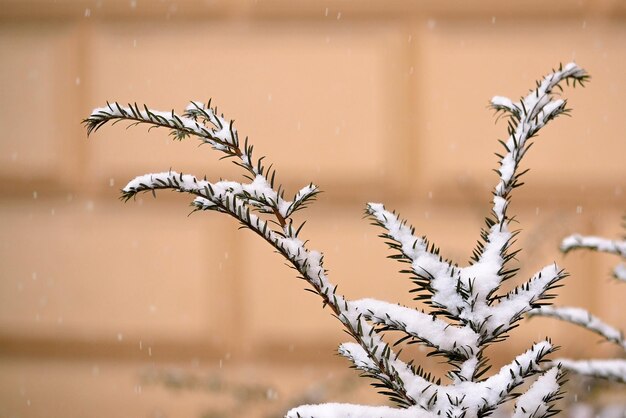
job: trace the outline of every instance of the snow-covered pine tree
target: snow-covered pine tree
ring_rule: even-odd
[[[544,372],[542,365],[555,348],[549,340],[539,341],[488,378],[486,373],[490,366],[484,348],[502,341],[524,315],[554,296],[549,293],[567,275],[554,264],[546,266],[525,282],[504,294],[499,293],[500,283],[514,277],[517,270],[508,264],[519,251],[510,249],[517,231],[511,231],[508,209],[512,191],[521,184],[519,165],[538,132],[551,120],[568,111],[565,100],[555,97],[554,92],[563,83],[582,86],[589,76],[573,62],[553,71],[537,83],[535,88],[517,102],[504,97],[493,97],[491,106],[508,119],[508,140],[500,141],[505,151],[499,156],[498,182],[493,192],[493,206],[470,264],[463,268],[443,258],[436,247],[424,237],[416,236],[413,228],[379,203],[368,203],[366,211],[373,221],[386,231],[381,235],[397,253],[393,256],[411,267],[404,271],[414,283],[418,300],[432,307],[429,312],[373,299],[351,300],[340,294],[327,275],[321,253],[308,248],[301,236],[303,225],[293,225],[292,214],[306,207],[318,194],[318,187],[309,183],[287,200],[283,189],[276,181],[275,171],[253,156],[253,146],[246,140],[242,143],[232,121],[226,119],[208,104],[192,102],[183,114],[154,111],[145,106],[112,104],[94,110],[85,122],[89,135],[108,122],[126,121],[167,128],[176,140],[194,136],[231,159],[245,171],[249,182],[220,181],[212,182],[172,171],[148,174],[135,178],[122,189],[122,199],[126,201],[141,192],[169,189],[193,195],[193,208],[199,211],[213,211],[229,215],[276,249],[298,272],[355,341],[340,345],[339,353],[349,359],[357,369],[396,404],[396,408],[341,404],[303,405],[288,412],[287,417],[345,418],[350,417],[371,418],[432,417],[466,418],[487,416],[500,405],[517,397],[516,388],[533,376],[540,375],[526,392],[517,398],[513,417],[548,417],[557,413],[552,403],[559,397],[562,372],[558,365]],[[401,339],[423,344],[435,354],[445,357],[453,368],[444,384],[411,361],[405,362],[382,337],[382,332],[393,330],[406,334]]]
[[[623,332],[607,324],[586,310],[578,307],[562,307],[544,306],[530,311],[530,316],[538,316],[551,317],[583,327],[601,336],[604,340],[616,344],[626,355],[626,342]],[[559,358],[551,363],[559,364],[565,369],[581,375],[611,380],[626,383],[626,358],[604,360],[596,359],[578,360]],[[563,239],[560,249],[565,253],[574,250],[587,249],[617,255],[626,261],[626,235],[620,240],[612,240],[595,236],[582,236],[578,234],[574,234]],[[618,264],[613,271],[613,275],[617,280],[626,282],[626,264]]]

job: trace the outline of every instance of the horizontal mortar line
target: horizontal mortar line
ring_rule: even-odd
[[[175,19],[190,19],[207,18],[224,20],[249,19],[312,19],[322,21],[336,20],[337,13],[342,12],[341,19],[403,19],[417,17],[465,19],[498,15],[499,18],[510,17],[515,19],[533,17],[564,19],[590,15],[594,17],[622,17],[626,15],[626,8],[617,0],[606,0],[590,2],[582,7],[573,7],[570,2],[562,1],[547,2],[539,0],[526,1],[519,4],[495,1],[475,2],[448,7],[435,0],[418,2],[396,1],[391,0],[383,2],[372,0],[368,1],[348,2],[337,0],[325,2],[323,7],[314,2],[286,0],[266,0],[259,4],[241,0],[232,0],[217,2],[207,7],[205,0],[178,0],[176,10],[169,8],[169,4],[154,2],[147,5],[139,1],[136,7],[130,7],[128,0],[108,0],[102,8],[95,7],[92,0],[59,1],[51,5],[49,0],[4,0],[0,17],[79,18],[84,19],[84,9],[91,9],[91,19],[96,21],[98,17],[132,18],[145,17],[163,17],[167,15]],[[327,7],[329,11],[327,16],[325,12]]]
[[[453,204],[472,206],[488,204],[491,199],[491,189],[484,187],[471,187],[455,182],[438,182],[430,186],[413,186],[408,188],[363,182],[335,182],[326,186],[318,184],[323,193],[318,197],[318,201],[310,205],[317,208],[361,204],[371,201],[381,201],[397,204],[435,207]],[[602,207],[622,209],[626,200],[626,190],[616,189],[615,183],[608,182],[592,183],[583,189],[580,185],[545,184],[537,185],[529,184],[522,187],[513,197],[515,208],[536,207],[554,208],[582,204],[591,207]],[[3,203],[33,201],[33,193],[36,192],[39,200],[67,199],[68,195],[85,198],[115,201],[119,196],[119,189],[124,185],[108,186],[84,187],[68,185],[57,182],[43,181],[14,181],[0,181],[0,199]],[[161,202],[178,204],[186,198],[179,193],[159,191],[156,198]],[[308,182],[291,181],[283,184],[286,191],[285,198],[289,200],[295,192]],[[138,198],[153,198],[150,193],[138,195]]]
[[[289,347],[270,342],[259,342],[248,349],[219,347],[207,341],[190,341],[184,342],[162,339],[143,342],[140,350],[139,340],[125,339],[121,341],[94,339],[89,340],[73,337],[16,336],[4,333],[0,337],[0,358],[5,360],[13,358],[78,361],[83,360],[111,360],[127,362],[151,362],[160,363],[178,361],[204,360],[217,362],[226,358],[232,363],[247,362],[259,363],[260,362],[297,364],[301,362],[332,364],[338,362],[336,354],[337,343],[333,340],[307,340],[303,339]]]

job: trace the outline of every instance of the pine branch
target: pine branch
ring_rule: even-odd
[[[417,380],[419,388],[414,391],[423,395],[426,386],[432,386],[431,382],[421,381],[419,376],[413,374],[413,370],[397,358],[389,346],[378,337],[371,326],[361,319],[360,313],[350,306],[349,302],[335,291],[336,287],[327,279],[322,263],[321,253],[307,250],[302,242],[296,238],[292,228],[286,228],[285,233],[274,231],[266,222],[250,212],[249,208],[251,196],[257,199],[262,195],[253,184],[242,184],[231,182],[210,183],[206,181],[199,181],[195,177],[174,172],[167,172],[137,177],[123,189],[122,199],[128,200],[138,193],[160,189],[170,189],[195,195],[194,205],[198,208],[213,210],[226,213],[237,219],[242,224],[262,237],[284,256],[323,299],[324,305],[328,305],[344,325],[349,334],[354,337],[374,364],[376,372],[372,374],[394,393],[405,406],[414,405],[415,401],[407,392],[403,382]],[[276,203],[268,200],[268,206]]]
[[[582,360],[576,360],[560,358],[551,361],[552,364],[557,364],[564,368],[564,369],[579,375],[603,379],[609,380],[621,383],[626,383],[626,360],[622,359],[602,360],[598,359]]]
[[[188,106],[184,115],[180,116],[173,111],[169,112],[162,112],[150,109],[145,105],[141,110],[137,104],[122,107],[118,102],[108,103],[106,107],[94,109],[89,117],[82,122],[87,126],[88,135],[110,122],[115,123],[122,121],[131,122],[131,126],[138,124],[149,124],[151,128],[160,127],[170,129],[170,135],[180,140],[190,136],[198,137],[202,142],[210,145],[214,149],[225,154],[225,158],[237,158],[235,164],[246,170],[249,174],[248,178],[256,183],[257,189],[266,194],[266,199],[272,199],[275,204],[274,213],[281,226],[286,226],[285,219],[293,214],[297,210],[305,208],[307,203],[313,200],[319,191],[316,185],[310,184],[302,188],[294,197],[294,201],[284,201],[282,189],[280,185],[275,190],[275,171],[263,165],[263,157],[257,159],[253,157],[253,146],[249,144],[247,137],[242,148],[233,120],[227,121],[223,115],[219,116],[216,109],[198,102],[193,102]],[[268,210],[261,205],[260,209]]]
[[[362,376],[378,380],[379,382],[372,385],[381,389],[381,393],[387,396],[398,405],[406,408],[416,404],[425,407],[431,407],[432,400],[436,398],[438,392],[441,388],[429,373],[425,373],[421,368],[416,369],[401,362],[396,354],[392,353],[388,345],[383,345],[380,351],[380,343],[365,347],[361,344],[353,343],[342,343],[339,348],[338,353],[352,362],[354,368],[363,372]],[[381,373],[381,369],[392,371],[392,377],[388,378]],[[399,382],[405,395],[399,397],[397,388]],[[381,355],[378,360],[370,354]],[[411,399],[411,403],[407,402],[406,398]],[[385,367],[380,367],[382,362]]]
[[[622,350],[626,350],[626,341],[621,331],[607,324],[584,309],[569,307],[540,307],[530,312],[530,316],[541,316],[554,318],[580,326],[599,335],[604,339],[619,346]],[[565,369],[581,375],[626,383],[626,359],[600,360],[585,360],[557,359],[552,364],[559,364]],[[609,240],[601,237],[589,236],[583,236],[575,234],[562,239],[561,250],[565,253],[574,250],[585,249],[614,254],[626,259],[626,240]],[[626,267],[620,264],[613,270],[616,278],[626,281]]]
[[[516,357],[515,360],[508,365],[502,367],[496,374],[481,382],[473,389],[480,393],[480,398],[484,400],[484,406],[495,407],[510,398],[513,390],[528,378],[542,372],[542,363],[546,362],[545,357],[552,353],[555,349],[548,340],[535,343],[528,351]]]
[[[545,267],[528,281],[512,290],[504,296],[500,298],[500,302],[489,309],[490,315],[483,324],[484,334],[486,337],[486,341],[490,341],[500,336],[510,330],[513,324],[521,319],[523,315],[535,308],[541,307],[543,301],[554,298],[555,297],[547,292],[559,286],[557,283],[568,275],[554,264]]]
[[[574,234],[564,238],[561,244],[561,251],[567,253],[572,250],[585,249],[590,249],[595,251],[618,255],[626,259],[626,240],[611,240],[600,237],[592,236],[583,236],[578,234]]]
[[[573,250],[584,249],[588,249],[605,253],[619,255],[622,259],[626,259],[626,240],[611,240],[600,237],[590,236],[583,236],[578,234],[574,234],[563,239],[560,249],[565,253]],[[613,270],[613,276],[620,281],[626,281],[626,265],[622,264],[618,264]]]
[[[500,156],[498,174],[500,179],[494,190],[493,204],[491,218],[487,218],[487,229],[483,235],[483,243],[475,252],[475,262],[483,274],[480,280],[476,282],[479,303],[488,303],[491,296],[498,288],[501,282],[506,279],[506,266],[516,253],[510,253],[511,242],[516,233],[509,230],[511,219],[507,213],[512,191],[522,185],[520,178],[526,171],[519,172],[520,162],[532,145],[530,141],[549,121],[566,112],[566,100],[554,99],[553,89],[563,82],[583,85],[589,78],[585,71],[572,62],[544,77],[542,81],[537,83],[537,88],[516,103],[505,97],[497,96],[491,100],[492,107],[498,112],[503,112],[509,116],[508,132],[509,136],[506,142],[501,142],[506,152]],[[466,271],[469,277],[474,277],[470,271]]]
[[[454,357],[468,358],[478,352],[478,343],[480,336],[470,329],[453,326],[449,323],[424,312],[394,304],[371,299],[363,299],[349,302],[357,311],[362,313],[365,319],[375,324],[385,325],[385,330],[397,330],[422,341],[426,344],[439,350],[450,353]]]
[[[545,292],[554,287],[557,281],[566,276],[562,271],[546,282],[546,288],[534,294],[519,287],[512,293],[502,296],[495,295],[502,281],[513,276],[515,269],[507,269],[506,264],[518,253],[509,251],[516,233],[509,230],[510,219],[507,213],[512,190],[520,185],[519,178],[523,173],[518,171],[519,164],[531,145],[530,141],[548,122],[566,111],[564,99],[553,99],[553,89],[562,82],[583,83],[589,78],[583,70],[571,62],[545,77],[531,93],[517,103],[499,96],[491,100],[496,111],[508,112],[511,117],[508,140],[502,143],[507,152],[500,159],[498,172],[500,180],[494,190],[492,218],[487,218],[487,229],[483,234],[484,242],[475,253],[474,263],[467,267],[459,268],[442,259],[437,248],[427,248],[426,239],[419,239],[414,236],[414,228],[408,226],[393,213],[385,210],[381,204],[369,204],[366,211],[378,225],[386,229],[387,233],[382,237],[394,240],[390,245],[399,252],[401,258],[411,262],[411,271],[420,289],[428,291],[431,295],[428,299],[429,303],[440,309],[442,314],[469,324],[476,332],[485,332],[484,341],[489,341],[504,332],[526,312],[542,299],[551,298]],[[497,301],[501,301],[494,310],[500,317],[506,312],[510,322],[496,323],[491,312],[492,304]],[[515,293],[528,296],[515,301],[520,305],[526,303],[528,307],[519,306],[517,310],[510,312],[514,303],[510,300]],[[531,286],[530,282],[523,286]]]
[[[500,159],[500,181],[494,192],[492,215],[482,235],[484,242],[475,253],[474,262],[466,267],[459,267],[439,255],[439,250],[425,238],[415,238],[414,229],[380,204],[370,203],[366,211],[374,222],[386,230],[382,236],[396,253],[391,257],[410,264],[408,272],[420,293],[417,298],[435,308],[430,314],[410,308],[371,299],[351,301],[337,292],[337,288],[328,278],[321,253],[309,249],[299,237],[302,226],[295,227],[291,215],[314,200],[319,191],[312,183],[304,187],[289,201],[284,199],[284,189],[275,183],[275,172],[263,165],[263,157],[254,160],[247,138],[242,146],[232,121],[227,120],[208,104],[192,102],[182,116],[173,112],[160,112],[136,105],[125,107],[115,103],[96,109],[84,122],[90,134],[109,122],[128,121],[131,125],[142,124],[169,129],[174,139],[181,140],[194,135],[245,170],[249,183],[226,181],[211,182],[171,171],[136,177],[122,191],[122,200],[128,200],[140,193],[168,189],[192,195],[194,208],[227,214],[261,237],[287,260],[342,324],[354,341],[340,345],[339,353],[351,360],[355,368],[376,381],[372,384],[404,410],[333,404],[322,406],[306,406],[291,411],[289,416],[340,416],[344,410],[362,412],[363,417],[404,416],[404,411],[411,411],[410,416],[461,418],[486,416],[500,404],[518,395],[512,391],[530,377],[542,371],[540,365],[554,348],[548,341],[540,342],[489,378],[480,380],[490,366],[483,352],[487,345],[504,339],[504,335],[527,311],[541,306],[565,274],[554,265],[545,268],[530,280],[503,296],[495,295],[501,282],[514,276],[516,270],[505,266],[518,252],[510,251],[516,232],[508,229],[511,220],[507,215],[510,193],[520,184],[518,165],[530,146],[529,140],[550,120],[566,111],[564,100],[552,100],[552,89],[563,81],[583,84],[587,75],[573,63],[544,78],[530,95],[516,103],[504,98],[497,98],[492,101],[497,111],[504,112],[509,116],[509,140],[503,143],[507,151]],[[398,331],[405,335],[401,340],[411,339],[434,349],[431,354],[444,355],[455,369],[450,372],[452,383],[444,385],[421,367],[403,361],[382,338],[384,331]]]
[[[529,389],[518,398],[512,418],[547,418],[555,415],[560,411],[555,409],[554,402],[562,397],[561,387],[564,379],[564,375],[559,366],[552,368],[539,377],[531,386]]]
[[[404,387],[405,381],[415,387],[410,391],[423,397],[436,387],[431,382],[420,379],[413,369],[401,362],[386,343],[375,334],[373,329],[362,320],[360,312],[341,296],[335,293],[334,287],[325,277],[319,253],[309,252],[299,240],[285,237],[268,227],[267,223],[250,213],[248,206],[249,198],[258,194],[251,190],[242,197],[241,190],[249,186],[228,182],[211,183],[204,181],[199,181],[192,176],[179,174],[175,172],[169,172],[138,177],[123,189],[123,198],[126,200],[143,191],[170,188],[180,192],[186,192],[197,196],[194,202],[196,206],[227,213],[236,218],[243,224],[263,237],[288,259],[312,286],[344,324],[349,332],[359,343],[363,350],[372,361],[371,376],[381,381],[387,389],[400,394],[396,397],[405,405],[411,405],[415,402]]]
[[[366,212],[375,223],[388,232],[381,237],[394,241],[388,245],[399,252],[399,255],[411,263],[412,273],[415,277],[414,282],[419,285],[417,291],[425,290],[431,294],[429,302],[453,318],[458,318],[464,306],[455,290],[458,282],[454,267],[449,262],[442,259],[434,245],[429,246],[427,241],[423,238],[414,237],[414,229],[392,212],[387,211],[381,203],[367,203]]]
[[[530,317],[537,316],[550,317],[581,326],[601,336],[608,341],[616,344],[626,351],[626,341],[621,331],[607,324],[584,309],[572,307],[557,307],[546,306],[532,310],[529,314]]]

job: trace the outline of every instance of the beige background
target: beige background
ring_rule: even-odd
[[[443,253],[461,263],[468,259],[488,209],[499,138],[505,137],[505,123],[496,124],[487,104],[491,95],[521,96],[541,76],[561,62],[575,60],[594,77],[586,89],[566,89],[573,118],[559,118],[542,132],[524,165],[532,169],[512,202],[521,226],[520,280],[554,260],[571,272],[559,303],[586,307],[615,325],[625,326],[623,306],[626,289],[608,278],[616,257],[577,253],[564,257],[556,251],[560,238],[573,232],[619,237],[625,205],[626,6],[620,1],[434,2],[386,1],[0,0],[0,417],[179,417],[276,416],[303,400],[347,400],[374,403],[384,402],[333,353],[345,338],[338,325],[271,249],[228,219],[210,213],[190,215],[187,197],[163,193],[156,201],[147,195],[125,205],[118,201],[119,190],[132,176],[171,168],[213,178],[239,176],[233,166],[192,141],[173,143],[164,131],[107,126],[88,139],[79,121],[107,100],[145,103],[158,110],[183,109],[189,100],[212,100],[273,164],[290,193],[312,180],[326,192],[300,217],[308,219],[304,232],[312,247],[324,251],[333,282],[349,297],[373,297],[410,304],[410,284],[398,271],[376,229],[361,217],[365,201],[385,201],[442,248]],[[495,363],[502,364],[534,341],[549,334],[563,348],[561,355],[608,357],[616,352],[593,335],[553,321],[532,320],[514,331],[509,343],[492,348]],[[173,391],[151,381],[162,377],[180,388]],[[444,368],[429,360],[437,374]]]

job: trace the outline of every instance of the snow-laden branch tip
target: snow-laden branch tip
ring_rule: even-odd
[[[584,249],[589,249],[610,254],[614,254],[626,259],[626,240],[612,240],[595,236],[584,236],[577,234],[573,234],[563,239],[560,250],[566,253],[573,250]],[[617,280],[626,281],[626,265],[622,264],[618,264],[613,270],[613,275]]]
[[[516,357],[514,361],[502,367],[496,374],[477,384],[472,389],[472,398],[477,399],[483,399],[484,405],[493,406],[498,405],[504,398],[510,394],[512,390],[524,382],[526,378],[534,375],[542,371],[542,363],[546,363],[546,357],[552,353],[555,349],[549,340],[545,340],[534,344],[530,349]]]
[[[512,116],[508,126],[509,138],[501,143],[506,152],[500,155],[498,174],[500,179],[494,190],[492,213],[493,217],[487,221],[487,229],[483,231],[483,243],[475,253],[474,262],[490,270],[490,274],[495,280],[487,282],[480,291],[482,300],[490,297],[492,293],[507,276],[500,271],[493,271],[498,265],[501,269],[514,255],[508,252],[514,234],[509,229],[510,219],[507,215],[510,194],[514,188],[520,185],[519,179],[524,173],[518,171],[520,162],[530,147],[530,141],[550,120],[567,111],[565,100],[553,98],[553,89],[564,81],[568,83],[571,81],[574,86],[578,83],[582,85],[589,78],[585,71],[574,63],[570,63],[547,75],[538,83],[538,87],[516,103],[504,97],[497,96],[492,99],[492,106],[498,110],[507,110]]]
[[[237,133],[233,126],[232,122],[228,121],[222,116],[216,115],[212,109],[199,106],[195,107],[198,102],[194,102],[194,110],[190,115],[201,114],[205,116],[203,120],[213,126],[209,127],[195,117],[189,117],[176,114],[173,110],[169,112],[164,112],[151,109],[144,105],[141,109],[137,104],[130,104],[125,107],[114,101],[114,103],[107,103],[106,107],[95,108],[86,120],[88,135],[97,130],[103,125],[110,121],[119,120],[130,120],[139,123],[146,123],[157,126],[173,129],[172,135],[178,139],[182,139],[189,135],[196,135],[220,151],[230,147],[238,146],[239,141]],[[191,109],[187,107],[188,115]]]
[[[453,327],[449,322],[439,319],[435,316],[407,307],[371,299],[362,299],[350,302],[366,319],[376,324],[384,325],[387,329],[400,331],[442,351],[453,352],[468,358],[477,353],[480,335],[467,327]]]
[[[613,270],[613,276],[617,279],[626,282],[626,265],[624,264],[618,264]]]
[[[589,249],[601,252],[618,255],[622,257],[626,257],[626,240],[610,240],[605,238],[594,236],[584,236],[577,234],[573,234],[563,239],[561,246],[561,250],[566,253],[572,250],[579,249]]]
[[[407,225],[406,221],[400,220],[397,214],[386,210],[383,204],[377,203],[367,203],[366,212],[376,224],[385,229],[386,233],[380,236],[385,239],[393,240],[393,243],[389,243],[392,248],[398,251],[400,256],[410,262],[414,276],[413,281],[419,287],[415,290],[429,293],[423,297],[425,301],[454,314],[460,314],[464,305],[462,300],[456,291],[457,279],[455,275],[455,270],[451,263],[442,259],[436,251],[434,246],[425,239],[414,236],[415,229]]]
[[[489,315],[485,312],[487,319],[485,323],[485,331],[493,338],[498,337],[501,333],[506,331],[525,314],[535,308],[541,306],[541,302],[547,299],[551,299],[554,295],[549,294],[548,292],[559,286],[559,282],[568,275],[555,264],[552,264],[545,267],[539,272],[534,275],[530,280],[515,288],[502,297],[498,304],[488,309]]]
[[[528,390],[517,399],[514,413],[512,418],[524,418],[547,417],[555,415],[559,412],[551,403],[560,398],[561,393],[560,388],[563,374],[559,367],[552,367],[535,381]]]
[[[584,360],[577,360],[556,358],[552,363],[555,364],[559,364],[565,369],[569,371],[580,375],[611,380],[623,383],[626,383],[626,361],[622,359],[618,359],[602,360],[598,359]]]
[[[626,350],[626,341],[621,331],[609,325],[590,313],[585,309],[573,307],[559,307],[546,306],[535,309],[530,312],[530,316],[539,316],[550,317],[581,326],[601,336],[608,341],[616,344]]]
[[[338,404],[306,405],[290,411],[287,416],[291,418],[377,417],[483,417],[514,396],[514,389],[542,370],[541,365],[554,348],[543,340],[486,379],[485,373],[490,367],[485,348],[504,339],[508,330],[529,310],[541,306],[550,296],[549,292],[565,274],[554,265],[548,266],[509,293],[498,295],[500,283],[514,277],[517,270],[506,265],[518,252],[510,250],[516,232],[509,229],[510,219],[507,213],[511,191],[519,185],[519,164],[529,147],[531,138],[552,119],[566,111],[565,101],[552,95],[552,90],[562,82],[582,84],[587,78],[585,71],[572,63],[553,71],[539,82],[536,89],[517,103],[502,97],[492,99],[493,107],[509,115],[508,139],[502,142],[506,151],[501,155],[491,214],[481,235],[482,239],[469,265],[461,267],[443,258],[436,247],[424,237],[416,237],[414,228],[379,203],[370,203],[366,210],[373,221],[386,231],[381,235],[397,253],[394,257],[409,264],[408,273],[416,287],[417,298],[433,308],[428,312],[373,299],[351,300],[338,292],[323,266],[324,254],[309,248],[299,234],[303,225],[295,226],[291,216],[312,201],[320,191],[312,183],[298,190],[290,201],[285,198],[285,189],[275,182],[275,171],[263,165],[263,158],[254,158],[249,140],[241,141],[232,121],[227,119],[208,103],[192,102],[183,113],[161,112],[136,105],[122,106],[115,102],[94,110],[84,122],[90,134],[107,123],[126,122],[166,128],[177,141],[193,136],[206,143],[245,170],[246,182],[201,180],[192,175],[170,171],[139,176],[127,184],[122,191],[122,199],[127,200],[139,193],[167,189],[191,195],[195,209],[227,214],[263,239],[285,258],[331,311],[354,341],[341,344],[339,351],[400,408]],[[420,365],[404,362],[384,338],[386,330],[403,334],[399,341],[407,340],[425,345],[433,354],[446,357],[451,369],[448,383],[436,379]],[[535,408],[536,418],[550,416],[551,399],[532,395],[555,388],[549,371],[533,385],[523,401],[524,409]]]
[[[295,197],[293,201],[286,201],[268,184],[266,178],[258,174],[251,183],[241,183],[230,181],[222,181],[211,183],[205,180],[199,180],[191,175],[171,171],[160,173],[154,173],[138,176],[127,184],[122,190],[122,199],[127,200],[134,197],[137,193],[162,189],[173,189],[180,192],[188,192],[199,195],[200,199],[193,204],[201,209],[216,208],[215,200],[223,200],[227,197],[235,196],[248,204],[263,213],[272,213],[276,212],[285,219],[319,192],[317,187],[312,184],[304,187]]]
[[[109,103],[104,107],[94,109],[89,117],[83,121],[87,128],[89,135],[107,123],[116,123],[122,121],[129,121],[131,125],[148,124],[151,128],[160,127],[170,129],[170,135],[179,140],[192,136],[199,138],[201,142],[208,144],[214,149],[225,154],[226,158],[234,158],[237,165],[243,168],[249,173],[248,178],[254,182],[258,196],[265,195],[261,200],[257,200],[259,209],[265,211],[269,209],[268,205],[264,205],[263,201],[271,201],[275,204],[273,210],[282,218],[278,220],[282,227],[286,224],[285,220],[298,210],[305,208],[308,202],[313,201],[319,192],[318,187],[311,183],[296,193],[292,201],[284,200],[284,190],[281,185],[275,186],[275,172],[271,167],[265,167],[263,163],[263,157],[257,159],[253,157],[253,146],[249,144],[247,137],[242,145],[232,120],[227,120],[224,116],[217,113],[217,108],[212,108],[210,102],[206,105],[199,102],[191,102],[182,116],[173,111],[165,112],[150,109],[145,105],[140,108],[137,104],[121,105],[117,102]],[[197,203],[207,203],[200,199]]]
[[[497,111],[501,111],[508,112],[514,116],[519,117],[521,113],[522,108],[515,104],[510,98],[501,96],[494,96],[490,102],[491,106]]]

